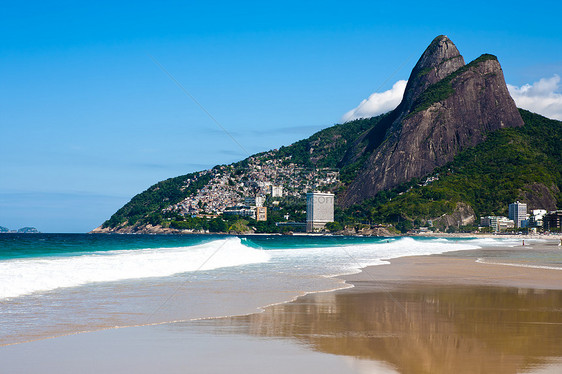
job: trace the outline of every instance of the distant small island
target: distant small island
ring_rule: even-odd
[[[32,234],[41,233],[34,227],[24,227],[17,230],[11,230],[5,227],[1,226],[0,227],[0,233],[17,233]]]

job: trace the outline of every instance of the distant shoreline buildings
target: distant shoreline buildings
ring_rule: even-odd
[[[545,230],[551,230],[554,228],[558,228],[558,229],[562,228],[562,210],[554,210],[556,211],[552,211],[545,215],[543,219],[543,223]]]
[[[481,221],[480,223],[482,227],[489,227],[495,232],[505,231],[506,230],[515,227],[514,221],[506,217],[502,216],[487,216],[481,217]]]
[[[508,217],[500,216],[489,216],[481,217],[480,226],[490,228],[495,232],[507,231],[509,229],[515,229],[526,228],[535,232],[539,227],[545,230],[560,229],[562,226],[562,210],[548,211],[544,209],[533,209],[530,213],[527,213],[527,204],[517,201],[508,205]]]

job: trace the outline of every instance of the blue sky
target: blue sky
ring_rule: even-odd
[[[562,7],[556,2],[513,2],[473,1],[459,5],[452,2],[421,2],[327,1],[306,3],[293,1],[201,3],[188,1],[132,2],[33,2],[3,4],[0,14],[0,136],[0,225],[13,229],[32,225],[44,232],[86,232],[99,225],[132,197],[160,180],[242,159],[248,155],[234,142],[151,60],[152,55],[223,125],[250,154],[287,145],[335,123],[373,93],[390,90],[397,81],[406,79],[421,53],[437,34],[449,35],[467,62],[486,52],[499,56],[507,82],[524,95],[545,91],[557,106],[560,92],[556,77],[562,76],[562,35],[558,20]]]

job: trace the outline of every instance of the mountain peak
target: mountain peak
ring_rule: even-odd
[[[422,177],[436,168],[452,161],[456,154],[485,140],[487,133],[506,127],[518,127],[523,125],[523,121],[507,89],[500,64],[494,55],[484,54],[467,65],[452,41],[445,36],[440,35],[434,39],[421,56],[411,73],[401,104],[382,121],[377,128],[371,129],[368,137],[369,147],[359,151],[369,156],[362,170],[340,200],[344,207],[374,196],[380,191],[389,189],[409,180]]]
[[[456,46],[447,36],[439,35],[431,42],[422,55],[413,69],[409,78],[402,103],[404,111],[408,111],[420,94],[424,92],[426,88],[448,76],[448,75],[465,65],[464,59],[460,54]]]
[[[435,58],[440,62],[460,55],[459,51],[455,45],[446,35],[440,35],[433,39],[433,40],[422,55],[419,61],[423,61],[425,57],[426,58]]]

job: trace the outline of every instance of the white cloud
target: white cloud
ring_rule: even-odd
[[[532,84],[526,84],[520,87],[507,84],[508,89],[515,102],[518,107],[537,113],[550,118],[562,120],[562,94],[560,91],[560,76],[555,75],[550,78],[543,78]],[[404,80],[400,80],[395,83],[391,89],[381,93],[374,93],[364,100],[355,108],[344,114],[341,121],[345,122],[361,118],[369,118],[389,111],[393,109],[399,104],[402,99],[407,82]]]
[[[342,121],[345,122],[361,118],[369,118],[389,111],[397,107],[402,99],[407,82],[404,80],[400,80],[395,83],[391,89],[381,93],[374,93],[370,95],[368,99],[364,100],[355,108],[348,112],[342,117]]]
[[[559,92],[560,84],[560,76],[556,75],[550,78],[543,78],[531,85],[527,84],[520,87],[507,84],[508,89],[515,102],[518,107],[537,113],[550,118],[562,120],[562,93]]]

